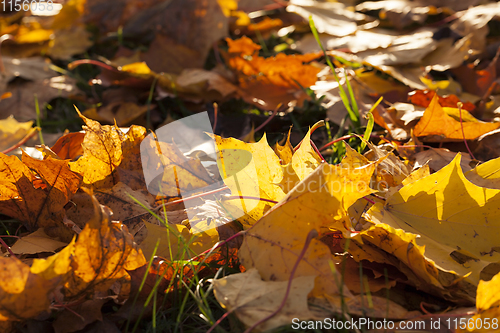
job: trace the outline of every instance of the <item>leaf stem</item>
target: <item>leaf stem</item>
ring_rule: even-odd
[[[2,237],[0,237],[0,245],[1,245],[8,251],[11,256],[17,258],[17,257],[12,251],[10,247],[3,241]]]
[[[100,61],[88,59],[80,59],[82,60],[77,60],[72,62],[67,66],[69,70],[71,70],[81,65],[87,64],[94,65],[112,71],[119,72],[119,70],[115,68]]]
[[[185,198],[180,199],[165,203],[158,207],[164,207],[180,203],[205,196],[208,195],[224,191],[225,190],[229,189],[225,184],[224,186],[218,189],[198,194]]]
[[[212,127],[212,131],[215,135],[216,125],[217,127],[218,115],[218,105],[215,101],[213,104],[214,112],[214,123]]]
[[[263,201],[272,203],[276,204],[279,202],[269,199],[265,199],[260,197],[246,196],[231,196],[227,198],[230,199],[250,199]]]
[[[471,159],[475,160],[475,158],[469,147],[466,139],[465,136],[463,124],[462,117],[462,108],[463,104],[462,102],[458,102],[457,104],[459,111],[460,117],[460,121],[461,129],[465,145],[469,154],[471,158]]]
[[[9,39],[13,40],[15,38],[11,35],[9,34],[5,34],[0,37],[0,73],[5,74],[6,74],[6,71],[3,62],[1,54],[1,46],[4,41]]]
[[[325,162],[325,160],[321,153],[320,152],[317,147],[312,140],[310,141],[311,145],[315,151],[319,156],[321,158],[321,162]]]
[[[320,148],[319,150],[322,151],[329,147],[329,146],[333,145],[338,142],[349,139],[357,136],[354,134],[348,134],[350,135],[346,135],[333,140],[329,142]]]
[[[321,120],[322,121],[319,121],[310,128],[309,135],[311,136],[314,132],[317,129],[323,126],[325,126],[325,121]],[[294,152],[298,150],[300,147],[303,141],[303,138],[293,149]],[[310,142],[312,143],[312,141],[310,138]]]
[[[40,129],[39,127],[35,127],[21,140],[13,146],[1,152],[4,154],[7,154],[20,147],[34,136],[36,135],[36,134]]]

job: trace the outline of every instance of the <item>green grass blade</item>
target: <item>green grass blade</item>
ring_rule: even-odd
[[[359,113],[360,112],[356,113],[352,108],[346,93],[340,82],[339,78],[336,74],[335,69],[320,40],[319,35],[315,26],[315,25],[311,15],[309,18],[309,23],[312,33],[321,49],[322,50],[327,63],[331,70],[339,86],[339,93],[342,101],[348,112],[349,117],[354,126],[358,129],[360,124]],[[354,99],[354,96],[351,89],[349,84],[347,78],[346,79],[348,86],[349,92],[351,96],[351,100]],[[357,111],[357,103],[356,106]]]
[[[373,110],[380,104],[384,97],[380,97],[370,110],[367,115],[368,117],[368,122],[363,138],[364,139],[361,144],[360,147],[360,153],[363,151],[366,146],[366,142],[370,140],[369,139],[373,130],[374,125],[374,121]]]
[[[39,133],[40,144],[44,145],[44,141],[42,132],[41,121],[40,111],[38,97],[37,99],[37,94],[34,95],[35,100],[36,118],[37,128],[38,126],[40,128]]]
[[[145,273],[142,280],[137,293],[135,296],[132,307],[133,308],[143,287],[144,287],[149,271],[151,267],[159,245],[160,244],[160,240],[158,238],[158,240],[151,256]],[[127,332],[130,324],[130,318],[129,318],[126,323],[125,332]],[[137,322],[140,322],[140,317],[139,319]]]
[[[360,118],[359,109],[351,86],[349,80],[348,81],[346,70],[345,72],[346,84],[349,94],[351,102],[350,106],[351,105],[354,116],[357,122],[352,124],[357,128],[359,128],[361,124],[360,123]]]

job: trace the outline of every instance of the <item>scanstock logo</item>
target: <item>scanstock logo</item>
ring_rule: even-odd
[[[188,200],[184,202],[192,232],[201,232],[231,221],[245,215],[258,205],[259,190],[257,172],[252,155],[249,151],[235,147],[228,149],[219,149],[214,139],[212,128],[207,112],[202,112],[170,123],[149,134],[141,143],[141,158],[144,175],[148,191],[155,196],[179,196],[184,199],[188,198],[196,193],[213,191],[226,185],[232,190],[232,196],[228,198],[231,194],[220,195],[216,198],[209,196],[212,209],[212,218],[216,223],[208,223],[199,217],[210,215],[210,208],[208,213],[200,214],[200,200]]]

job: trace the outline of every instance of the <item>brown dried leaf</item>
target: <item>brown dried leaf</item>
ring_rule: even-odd
[[[64,290],[65,296],[70,298],[85,295],[92,295],[96,292],[106,292],[111,285],[118,281],[124,283],[130,279],[127,270],[132,270],[145,264],[146,262],[141,250],[137,249],[132,237],[125,226],[118,222],[111,221],[109,209],[100,205],[93,196],[94,213],[79,236],[72,254],[72,270],[66,280]],[[122,283],[122,292],[127,289]]]
[[[0,173],[3,177],[0,183],[0,191],[2,195],[0,202],[0,211],[5,214],[18,219],[24,223],[29,230],[35,230],[43,226],[48,233],[51,228],[61,228],[65,212],[64,206],[78,189],[81,183],[82,177],[69,169],[68,162],[49,158],[43,161],[34,159],[23,152],[23,163],[15,156],[6,156],[0,153]]]

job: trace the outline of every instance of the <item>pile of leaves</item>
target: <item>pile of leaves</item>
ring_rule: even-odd
[[[457,318],[499,320],[500,256],[500,168],[498,58],[500,5],[492,1],[446,1],[438,7],[427,1],[327,2],[292,0],[284,3],[269,1],[119,1],[69,0],[63,4],[53,3],[49,13],[14,11],[1,14],[0,119],[0,211],[2,256],[0,260],[0,331],[5,332],[121,332],[159,329],[159,318],[168,318],[162,331],[194,330],[263,331],[291,324],[293,319],[310,320],[361,318],[429,321]],[[206,137],[216,152],[184,152],[175,140],[164,141],[149,131],[207,109],[215,134]],[[153,193],[144,173],[157,174],[159,193]],[[78,130],[48,134],[54,123]]]

